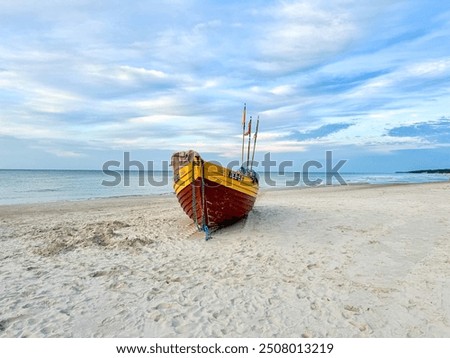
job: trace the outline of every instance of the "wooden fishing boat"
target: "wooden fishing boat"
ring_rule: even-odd
[[[208,240],[211,232],[217,229],[234,223],[247,216],[253,207],[258,193],[259,187],[257,174],[248,165],[244,169],[244,162],[240,170],[231,170],[215,163],[203,160],[199,154],[193,150],[174,153],[171,159],[174,175],[174,190],[180,204],[184,211],[194,222],[198,229],[205,232]],[[243,137],[249,134],[248,157],[250,150],[251,123],[248,130],[245,134],[245,106],[244,109],[244,124]],[[256,144],[256,132],[253,150],[253,157]]]

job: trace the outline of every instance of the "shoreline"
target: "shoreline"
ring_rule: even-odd
[[[387,186],[420,185],[428,185],[450,183],[450,177],[448,181],[430,182],[424,182],[418,183],[412,182],[376,183],[348,183],[344,185],[340,184],[335,184],[329,185],[323,184],[315,186],[302,186],[266,187],[260,187],[260,194],[266,192],[272,192],[290,190],[303,190],[325,188],[350,187],[356,186],[379,187]],[[0,208],[10,206],[44,205],[67,203],[87,202],[104,200],[125,199],[141,198],[164,197],[174,195],[173,190],[172,192],[156,193],[128,195],[118,195],[110,196],[73,199],[63,199],[51,201],[36,201],[24,203],[0,203]]]
[[[450,224],[448,220],[450,183],[328,186],[295,190],[263,190],[248,218],[213,234],[213,239],[206,242],[180,207],[174,195],[107,198],[93,200],[0,206],[0,279],[4,286],[0,301],[0,337],[349,337],[450,337]]]

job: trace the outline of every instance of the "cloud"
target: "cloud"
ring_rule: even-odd
[[[347,51],[361,39],[366,31],[366,27],[370,25],[377,13],[382,13],[386,3],[380,2],[377,7],[371,6],[362,7],[357,1],[338,1],[334,2],[318,1],[313,2],[303,1],[283,1],[261,11],[267,21],[264,30],[265,35],[258,42],[257,48],[262,59],[256,62],[257,69],[263,72],[273,72],[279,74],[287,73],[316,66],[320,64],[325,64],[338,54]]]
[[[55,155],[58,157],[67,158],[71,158],[82,157],[86,156],[85,154],[68,150],[64,150],[56,148],[45,148],[47,149],[43,149],[47,152]]]
[[[263,69],[269,69],[280,70],[286,66],[294,68],[302,68],[318,62],[319,57],[337,52],[350,41],[352,40],[356,29],[343,12],[334,14],[316,7],[311,3],[287,3],[278,10],[276,23],[269,26],[267,35],[260,45],[260,50],[263,56],[267,57],[274,61],[264,63],[259,66]]]
[[[363,152],[443,145],[447,134],[445,127],[439,127],[443,134],[431,133],[437,118],[448,117],[450,61],[450,51],[443,44],[450,34],[450,12],[445,2],[431,5],[425,2],[383,1],[372,4],[352,0],[324,1],[265,1],[249,3],[235,1],[206,3],[193,1],[136,2],[114,6],[104,2],[74,1],[18,1],[0,4],[1,37],[0,42],[0,135],[38,142],[45,141],[54,155],[75,155],[107,150],[172,150],[187,147],[227,156],[240,154],[241,114],[243,102],[247,103],[250,115],[261,117],[258,149],[285,153],[303,153],[316,148],[358,146]]]

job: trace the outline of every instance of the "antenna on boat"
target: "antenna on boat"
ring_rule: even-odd
[[[251,132],[252,116],[250,116],[249,124],[248,128],[248,132],[246,134],[248,133],[249,139],[248,138],[248,143],[247,158],[246,167],[248,170],[248,167],[250,156],[251,137]]]
[[[242,120],[243,129],[242,136],[242,150],[241,161],[243,167],[244,159],[244,144],[245,136],[246,118],[246,103],[244,103],[243,115]]]
[[[254,159],[256,144],[258,131],[259,125],[259,115],[258,117],[256,127],[256,128],[254,136],[254,142],[253,146],[252,159],[251,163],[250,170],[252,170]]]

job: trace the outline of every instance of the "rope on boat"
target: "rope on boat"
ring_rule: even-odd
[[[209,229],[206,223],[206,214],[207,216],[206,209],[206,203],[205,190],[204,169],[204,163],[202,159],[201,166],[201,186],[202,206],[202,228],[205,233],[205,239],[207,242],[210,238],[211,240],[211,235],[209,231]]]
[[[205,234],[205,240],[207,241],[212,238],[211,233],[206,223],[206,212],[205,214],[206,206],[205,190],[204,173],[204,163],[205,162],[201,161],[201,200],[202,222],[200,226],[197,216],[197,206],[196,189],[194,184],[195,180],[195,171],[194,167],[196,164],[195,160],[193,163],[192,170],[192,206],[194,221],[196,227],[198,231],[203,231]]]
[[[194,220],[195,225],[198,231],[200,231],[202,230],[199,224],[198,225],[197,212],[196,198],[194,180],[195,182],[195,171],[194,167],[195,165],[195,161],[193,161],[192,164],[192,208]]]

